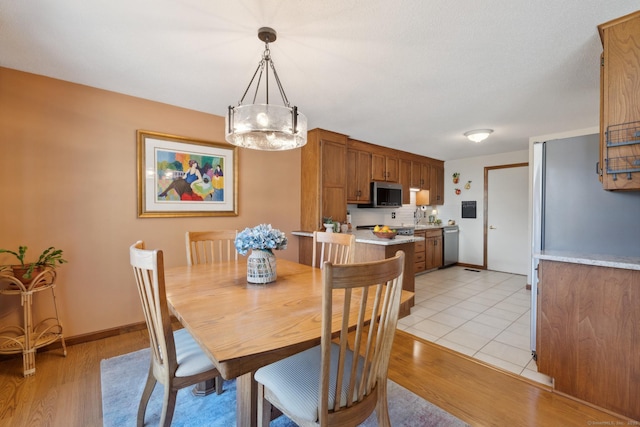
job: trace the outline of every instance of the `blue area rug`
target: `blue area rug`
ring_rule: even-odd
[[[103,420],[104,427],[116,427],[135,426],[138,406],[148,371],[150,360],[149,348],[101,361],[101,377]],[[173,419],[172,426],[207,427],[231,427],[236,425],[235,418],[236,392],[235,381],[224,381],[224,392],[220,395],[214,394],[204,397],[196,397],[191,394],[191,386],[179,391]],[[460,420],[450,414],[395,383],[388,381],[388,393],[390,417],[393,426],[407,427],[438,426],[468,426]],[[162,398],[162,385],[157,385],[150,400],[146,414],[145,425],[153,426],[158,425]],[[284,415],[271,422],[271,427],[295,427],[294,423]],[[377,423],[375,413],[361,425],[367,427],[375,427]]]

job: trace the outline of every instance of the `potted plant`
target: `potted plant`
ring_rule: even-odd
[[[33,262],[25,262],[24,258],[27,250],[27,246],[19,246],[18,252],[5,249],[0,249],[0,253],[8,253],[14,255],[21,264],[11,265],[14,275],[25,284],[30,282],[35,271],[37,273],[47,267],[54,268],[58,265],[68,262],[62,257],[63,250],[53,248],[55,247],[50,247],[41,253],[37,261]]]

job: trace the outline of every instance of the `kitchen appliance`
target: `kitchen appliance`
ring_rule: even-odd
[[[371,188],[371,203],[365,204],[358,204],[358,208],[397,208],[402,206],[402,185],[397,183],[381,182],[375,181],[370,184]]]
[[[397,231],[397,235],[409,236],[413,236],[414,234],[414,227],[398,226],[389,225],[390,228],[395,230]],[[376,225],[361,225],[356,227],[356,230],[373,230]]]
[[[603,190],[596,171],[599,158],[599,134],[593,134],[533,143],[532,190],[532,254],[550,250],[581,253],[640,257],[640,229],[638,225],[638,211],[640,207],[640,192],[613,192]],[[538,279],[537,272],[538,260],[532,257],[531,270],[531,350],[535,355],[536,345],[536,326]],[[626,179],[621,175],[617,179]]]
[[[452,225],[443,227],[443,264],[445,267],[458,263],[459,243],[459,227],[456,225]]]

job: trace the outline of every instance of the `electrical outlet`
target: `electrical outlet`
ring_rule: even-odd
[[[391,218],[394,219],[396,218],[396,213],[394,212],[391,213]]]

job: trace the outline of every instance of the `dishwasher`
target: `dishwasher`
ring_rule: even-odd
[[[456,224],[455,226],[447,226],[443,227],[443,264],[445,267],[458,263],[459,237],[459,228]]]

